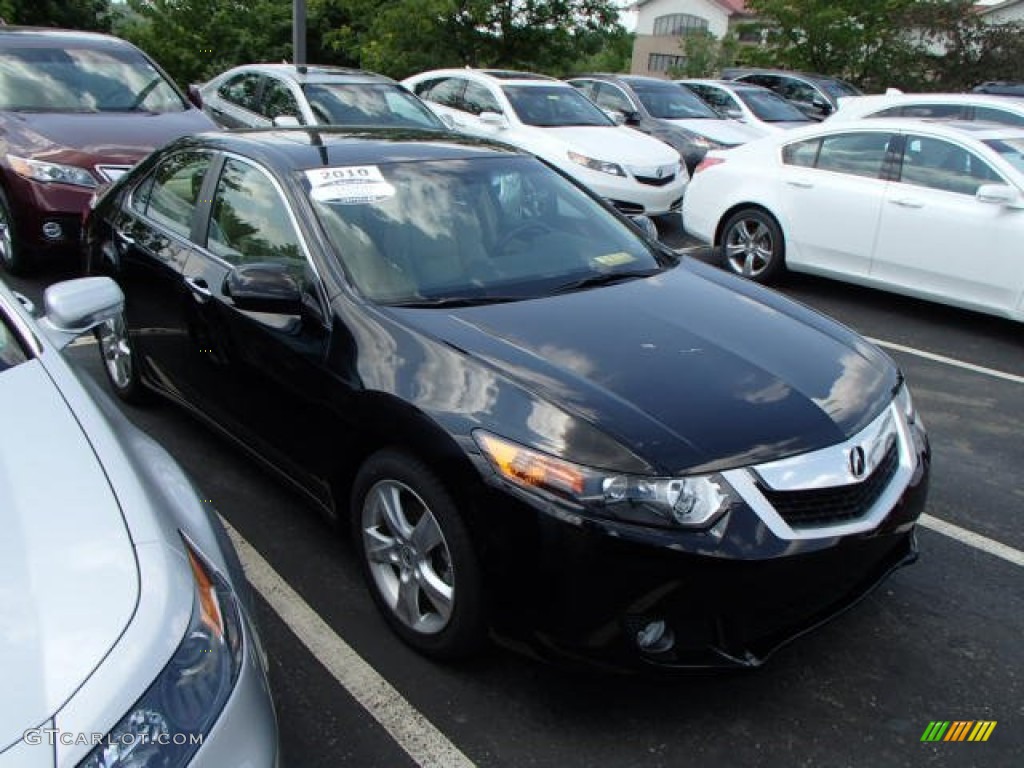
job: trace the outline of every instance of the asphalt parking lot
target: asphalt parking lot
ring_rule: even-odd
[[[1019,469],[1024,463],[1024,342],[1019,324],[814,278],[790,275],[778,286],[785,294],[837,318],[883,346],[905,370],[932,440],[934,463],[929,509],[920,531],[921,561],[895,575],[854,610],[782,650],[757,672],[693,675],[669,680],[564,671],[498,648],[468,664],[447,667],[426,660],[405,648],[384,625],[362,583],[353,552],[345,538],[331,533],[312,509],[246,457],[174,406],[127,410],[130,418],[163,443],[188,470],[238,535],[244,561],[259,595],[260,618],[271,670],[286,765],[302,768],[336,766],[627,767],[792,765],[797,766],[1020,766],[1024,764],[1024,488]],[[923,732],[934,721],[996,721],[987,742],[921,742]],[[89,374],[102,378],[95,346],[86,342],[67,353]],[[51,271],[30,280],[7,280],[39,303],[43,284],[71,275]],[[686,245],[678,230],[664,233],[674,245]]]

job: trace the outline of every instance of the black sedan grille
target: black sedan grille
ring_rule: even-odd
[[[859,483],[812,490],[778,491],[761,486],[761,492],[782,518],[794,529],[823,526],[855,520],[865,515],[889,485],[898,467],[898,445],[894,440],[873,473]]]
[[[653,177],[636,175],[635,178],[640,183],[653,186],[664,186],[674,181],[676,174],[669,174],[671,175],[660,177]]]

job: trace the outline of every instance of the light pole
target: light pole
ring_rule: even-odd
[[[293,0],[293,64],[297,67],[306,66],[306,0]]]

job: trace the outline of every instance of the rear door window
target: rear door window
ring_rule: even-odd
[[[255,73],[242,73],[231,78],[221,85],[218,91],[218,95],[232,103],[253,112],[259,112],[259,99],[262,77]]]
[[[1000,176],[983,160],[965,148],[941,139],[912,135],[907,137],[904,147],[900,181],[908,184],[973,196],[982,184],[1004,183]]]
[[[881,174],[887,150],[894,134],[879,132],[858,132],[823,137],[816,164],[818,169],[871,178],[878,178]]]
[[[205,175],[211,163],[211,155],[202,152],[184,151],[170,156],[155,169],[151,177],[141,184],[139,190],[148,193],[141,196],[137,195],[133,200],[136,209],[163,227],[183,237],[189,237],[193,224]]]

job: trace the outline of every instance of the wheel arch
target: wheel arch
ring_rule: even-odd
[[[735,214],[743,210],[757,210],[763,213],[772,219],[779,228],[780,232],[783,232],[782,225],[777,215],[765,206],[761,204],[753,202],[741,202],[733,205],[722,213],[716,225],[714,236],[713,245],[717,246],[721,244],[721,240],[725,225]]]
[[[482,488],[480,475],[464,449],[452,434],[427,413],[400,399],[386,393],[374,392],[361,397],[356,407],[360,415],[357,425],[358,440],[353,442],[330,479],[334,515],[340,528],[349,522],[351,496],[356,476],[369,457],[383,450],[389,449],[412,454],[436,474],[460,509],[471,509],[475,490]],[[465,519],[467,526],[473,528],[473,519]]]

